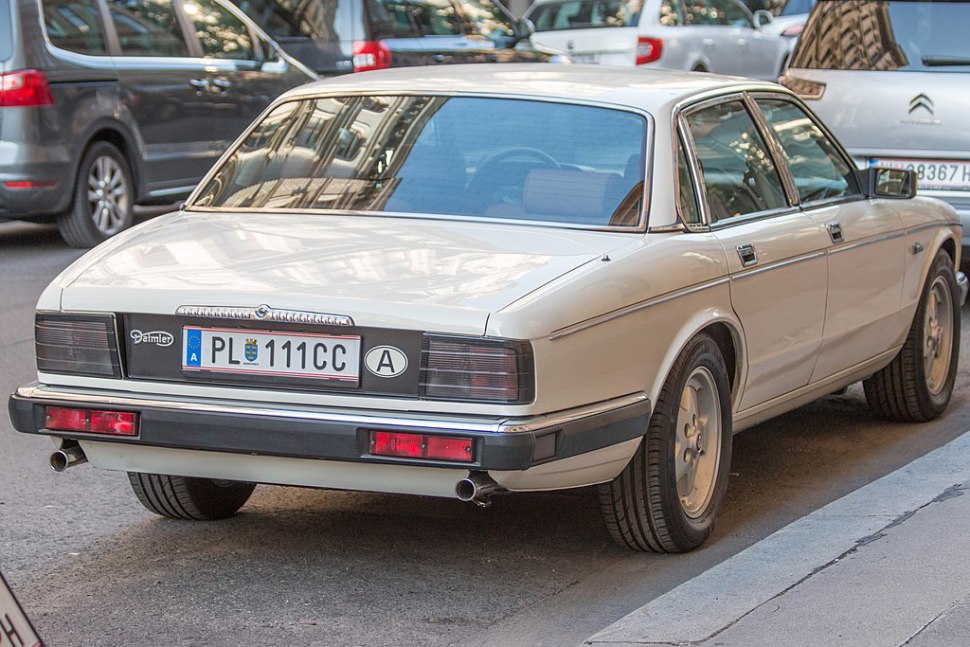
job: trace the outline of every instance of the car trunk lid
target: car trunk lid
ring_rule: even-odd
[[[292,214],[183,212],[159,218],[125,233],[98,248],[62,277],[62,309],[82,311],[118,311],[172,315],[181,306],[257,306],[351,316],[356,325],[482,335],[489,314],[631,240],[629,235],[500,224],[381,217]]]
[[[547,31],[537,31],[530,38],[532,45],[567,52],[575,64],[594,63],[612,65],[632,65],[634,62],[638,36],[636,27],[627,27],[605,28],[600,28]]]

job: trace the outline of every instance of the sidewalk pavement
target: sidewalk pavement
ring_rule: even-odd
[[[970,645],[970,435],[969,431],[947,445],[793,523],[742,552],[641,607],[587,640],[585,644],[603,647],[626,645],[697,645],[706,647],[813,646],[850,646],[965,647]]]

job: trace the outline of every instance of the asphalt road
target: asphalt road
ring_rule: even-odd
[[[785,525],[940,446],[970,428],[970,378],[962,369],[950,409],[942,419],[926,425],[887,424],[870,417],[858,385],[845,395],[829,397],[737,436],[726,508],[715,537],[697,553],[675,556],[634,554],[613,545],[602,526],[591,491],[502,497],[488,510],[451,500],[261,486],[239,516],[224,522],[204,523],[163,520],[145,511],[131,493],[125,475],[80,466],[56,475],[47,465],[51,441],[15,433],[0,414],[0,566],[47,645],[575,645],[632,610],[729,557]],[[37,297],[48,281],[81,253],[63,246],[53,228],[0,223],[0,393],[33,380],[32,312]],[[970,312],[964,310],[964,331],[970,324]]]

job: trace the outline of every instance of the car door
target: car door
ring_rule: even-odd
[[[136,3],[125,0],[105,0],[110,17],[109,36],[117,42],[115,62],[124,105],[135,124],[143,146],[143,171],[148,192],[155,197],[188,192],[213,162],[217,153],[210,142],[211,118],[205,84],[204,64],[192,55],[186,28],[178,14],[172,0],[148,0]]]
[[[182,5],[205,66],[205,89],[210,107],[210,117],[207,124],[208,136],[213,146],[222,152],[239,136],[270,102],[285,91],[310,79],[297,69],[291,69],[286,60],[279,57],[237,13],[238,9],[214,0],[183,0]]]
[[[812,380],[817,381],[862,363],[891,348],[909,322],[901,320],[902,293],[906,254],[902,219],[887,201],[867,199],[858,183],[850,158],[841,152],[835,141],[809,113],[787,96],[765,94],[755,99],[783,152],[802,208],[808,216],[827,231],[828,297],[822,347]]]
[[[743,326],[748,374],[738,410],[746,410],[809,384],[822,339],[828,281],[825,254],[827,238],[822,227],[792,204],[793,198],[776,166],[775,158],[755,120],[752,104],[739,94],[686,110],[681,126],[687,133],[698,174],[702,205],[713,232],[724,248],[729,264],[732,304]]]

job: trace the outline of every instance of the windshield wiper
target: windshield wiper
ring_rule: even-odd
[[[922,56],[922,62],[924,66],[931,67],[956,66],[970,66],[970,57],[953,56],[943,55],[935,55],[931,54]]]

